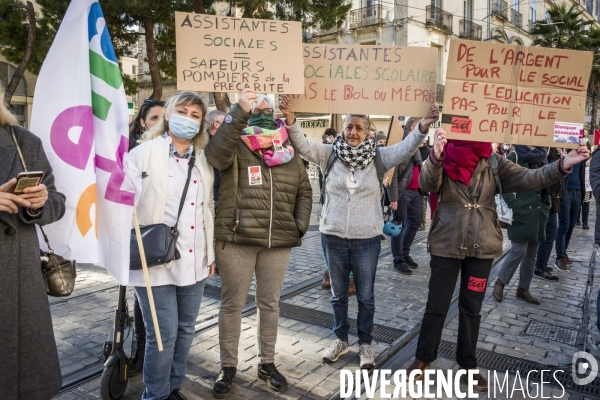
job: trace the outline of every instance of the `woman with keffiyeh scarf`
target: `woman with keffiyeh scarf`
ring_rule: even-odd
[[[323,362],[334,362],[342,355],[348,352],[348,339],[350,324],[348,313],[348,274],[353,271],[358,305],[357,327],[360,362],[360,368],[373,368],[375,361],[375,356],[371,347],[375,308],[374,287],[378,259],[381,247],[381,236],[384,224],[381,203],[381,193],[375,165],[378,150],[385,171],[403,163],[413,155],[425,138],[431,124],[438,119],[439,113],[437,106],[433,106],[428,117],[422,119],[403,141],[395,145],[376,149],[374,138],[368,136],[370,121],[366,115],[349,114],[344,118],[343,132],[338,135],[333,144],[324,144],[311,141],[304,137],[295,118],[288,98],[284,95],[279,107],[286,117],[286,123],[293,145],[302,156],[321,167],[326,174],[323,184],[325,197],[320,227],[330,274],[335,340],[322,356]],[[326,166],[333,153],[336,157],[328,172]]]
[[[537,191],[526,191],[515,193],[504,193],[503,198],[513,212],[513,223],[507,227],[508,237],[511,241],[511,248],[503,263],[493,290],[493,297],[500,303],[503,299],[503,292],[504,286],[509,284],[512,277],[520,265],[520,273],[516,296],[533,304],[540,304],[539,300],[530,293],[529,288],[533,275],[537,252],[538,243],[546,239],[546,226],[549,216],[551,202],[549,186]],[[529,169],[538,169],[548,164],[547,155],[548,151],[547,147],[531,147],[524,145],[515,145],[515,151],[509,154],[508,159],[516,164]]]
[[[434,148],[422,167],[419,183],[423,191],[438,194],[439,201],[429,233],[428,250],[431,255],[428,299],[422,322],[415,359],[406,372],[410,380],[422,379],[423,373],[436,359],[446,316],[449,308],[458,277],[460,272],[459,317],[456,359],[461,370],[477,369],[477,359],[475,355],[481,317],[480,313],[493,260],[502,254],[502,235],[497,219],[495,199],[498,190],[493,171],[493,164],[497,165],[498,176],[504,193],[540,190],[560,180],[571,171],[574,164],[588,158],[590,153],[584,145],[564,158],[554,163],[535,169],[523,168],[492,152],[491,143],[447,139],[443,129],[437,129],[434,135]],[[481,374],[474,374],[475,390],[483,392],[487,390],[487,382]],[[466,383],[467,374],[460,378]]]

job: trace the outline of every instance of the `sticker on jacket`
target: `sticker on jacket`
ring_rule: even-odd
[[[468,289],[477,292],[484,292],[486,288],[486,284],[487,280],[486,278],[483,278],[469,277]]]
[[[274,150],[276,152],[284,152],[284,149],[282,143],[280,139],[272,139]]]
[[[229,113],[228,116],[227,114],[224,120],[225,123],[229,124],[231,123],[233,118],[232,117]]]
[[[250,166],[249,168],[248,166],[249,184],[252,185],[262,185],[262,181],[261,168],[260,166]]]

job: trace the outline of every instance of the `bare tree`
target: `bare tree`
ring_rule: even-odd
[[[28,38],[24,57],[23,58],[17,67],[9,83],[6,88],[4,99],[5,103],[9,104],[16,89],[23,76],[28,64],[32,57],[35,43],[36,33],[36,18],[33,4],[29,1],[27,1],[27,5],[17,4],[11,4],[12,7],[26,9],[28,18]]]

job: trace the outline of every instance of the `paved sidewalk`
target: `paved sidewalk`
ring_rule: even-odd
[[[237,379],[230,399],[325,399],[339,389],[339,370],[343,368],[353,370],[358,368],[356,336],[350,336],[351,351],[333,364],[322,364],[321,355],[334,338],[332,331],[323,314],[311,324],[283,316],[284,311],[293,314],[297,310],[309,312],[313,310],[331,314],[330,293],[317,285],[282,301],[276,360],[279,369],[290,381],[290,390],[277,395],[256,377],[257,351],[256,327],[257,315],[253,314],[243,318]],[[483,309],[479,348],[501,354],[511,355],[549,365],[563,365],[570,361],[576,347],[523,334],[531,321],[545,322],[569,329],[579,329],[582,321],[582,305],[593,241],[594,205],[592,203],[590,219],[592,229],[585,231],[576,226],[569,255],[576,262],[570,273],[560,273],[560,283],[533,280],[531,291],[544,301],[541,306],[530,305],[513,297],[519,272],[505,290],[506,298],[501,304],[492,300],[490,287]],[[100,360],[102,346],[110,329],[117,298],[116,285],[110,287],[112,280],[100,267],[84,267],[78,278],[75,296],[87,290],[91,292],[51,305],[63,376]],[[388,239],[382,243],[382,256],[379,262],[375,288],[376,304],[375,323],[380,325],[383,339],[372,344],[377,355],[390,346],[385,333],[396,339],[403,339],[421,320],[426,301],[429,272],[425,241],[419,241],[413,247],[412,256],[420,266],[411,276],[400,275],[392,267],[392,254],[385,255],[390,245]],[[219,370],[218,326],[197,333],[188,360],[187,378],[181,390],[190,399],[212,399],[212,386]],[[324,263],[318,231],[310,230],[304,238],[302,247],[294,249],[283,289],[321,276]],[[99,377],[55,398],[62,400],[87,398],[99,399]],[[215,320],[220,302],[214,294],[208,297],[205,293],[197,322]],[[131,378],[123,400],[139,399],[144,388],[142,377]],[[444,339],[456,342],[457,316],[444,330]],[[432,366],[441,369],[456,368],[455,361],[441,356]],[[318,182],[314,180],[315,204],[311,224],[314,229],[318,207]],[[357,303],[354,295],[349,304],[350,318],[356,318]],[[207,282],[216,289],[221,285],[216,276]],[[591,334],[597,342],[600,338],[597,330]],[[249,293],[254,296],[254,284]],[[511,244],[505,240],[504,249]],[[419,231],[416,238],[423,236]]]

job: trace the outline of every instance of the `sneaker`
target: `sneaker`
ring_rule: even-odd
[[[404,263],[408,265],[410,268],[415,269],[419,267],[419,265],[409,256],[408,256],[404,258]]]
[[[174,389],[170,395],[167,399],[168,400],[188,400],[188,398],[183,395],[180,391],[180,389]]]
[[[540,270],[536,268],[534,271],[534,276],[538,278],[543,279],[550,281],[558,281],[559,277],[552,274],[550,271],[546,270]]]
[[[424,223],[423,223],[419,226],[418,231],[424,231],[425,229],[426,228]]]
[[[235,377],[237,369],[234,367],[222,367],[213,387],[213,396],[218,399],[220,399],[228,397],[231,391]]]
[[[324,362],[331,363],[336,361],[342,355],[346,354],[348,351],[348,341],[343,341],[339,339],[335,339],[332,343],[328,350],[324,351],[322,358]]]
[[[406,264],[402,262],[394,262],[393,267],[394,265],[394,269],[395,269],[402,274],[408,275],[412,275],[412,271],[407,264]]]
[[[568,254],[565,253],[565,260],[567,264],[569,267],[573,265],[573,261],[569,258]]]
[[[576,221],[576,225],[579,226],[583,225],[582,224],[581,221],[577,220],[579,221]]]
[[[349,280],[349,284],[348,295],[350,296],[356,294],[356,288],[355,283],[353,278],[350,278]]]
[[[554,266],[557,270],[565,271],[569,271],[570,269],[565,259],[560,259],[555,261]]]
[[[475,385],[473,389],[478,392],[487,392],[488,390],[488,384],[485,378],[480,374],[476,374],[474,375]],[[463,375],[460,378],[460,382],[463,384],[468,385],[468,373]]]
[[[588,224],[583,224],[582,229],[587,230],[591,229],[590,228]]]
[[[373,351],[371,345],[366,343],[364,343],[359,346],[360,366],[361,369],[370,369],[374,367],[375,363],[375,359]]]
[[[288,384],[286,379],[276,368],[274,363],[267,363],[263,364],[259,364],[257,374],[258,378],[266,382],[271,389],[275,391],[280,392],[284,391],[288,388]]]

